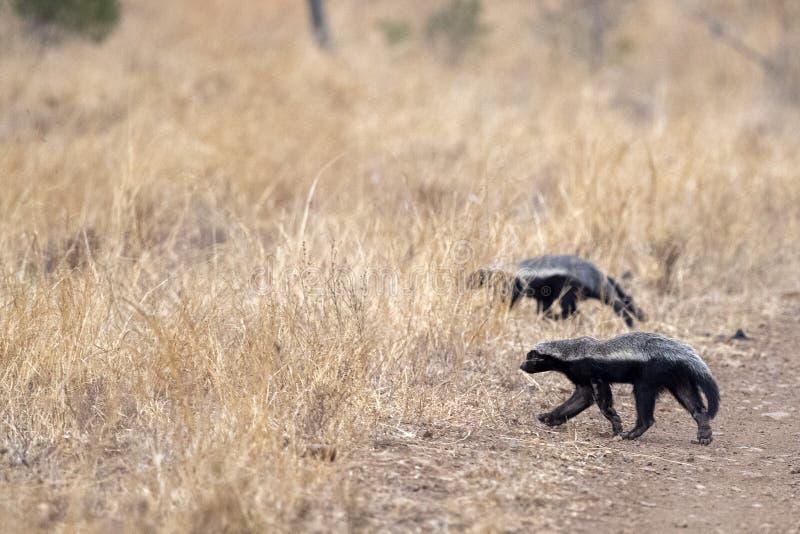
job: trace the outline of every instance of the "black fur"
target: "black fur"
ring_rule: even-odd
[[[574,394],[565,402],[551,411],[539,415],[540,421],[552,426],[562,424],[596,402],[604,416],[611,422],[614,434],[626,439],[636,439],[654,424],[654,407],[658,395],[665,390],[669,391],[694,418],[698,426],[697,439],[700,444],[707,445],[712,441],[711,421],[718,411],[720,398],[718,388],[707,367],[690,347],[655,334],[636,333],[623,335],[608,341],[601,341],[590,338],[582,338],[540,344],[530,352],[520,368],[527,373],[554,371],[562,372],[576,387]],[[623,431],[621,421],[613,406],[613,398],[609,385],[615,383],[633,383],[637,414],[636,426],[628,432]],[[700,392],[705,395],[708,406],[704,405]]]
[[[557,300],[561,307],[560,318],[565,319],[577,311],[578,300],[593,298],[613,307],[614,311],[623,318],[628,326],[632,327],[635,319],[645,321],[645,315],[614,279],[606,275],[592,263],[571,255],[546,255],[520,261],[510,266],[497,265],[484,267],[472,274],[470,281],[472,286],[494,285],[499,284],[505,295],[510,295],[510,309],[524,296],[536,299],[538,310],[552,318],[560,317],[551,313],[551,307]]]

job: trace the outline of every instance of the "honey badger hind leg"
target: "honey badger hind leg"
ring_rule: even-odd
[[[624,321],[629,328],[633,328],[634,324],[634,316],[630,312],[624,302],[621,299],[617,298],[610,301],[610,304],[616,314],[623,318]]]
[[[713,439],[709,415],[695,384],[681,384],[668,389],[676,399],[692,416],[697,424],[697,441],[702,445],[709,445]]]
[[[599,380],[593,380],[592,385],[593,397],[603,415],[611,422],[614,435],[622,434],[623,430],[621,419],[613,406],[613,398],[610,386],[607,382]]]
[[[634,299],[625,292],[617,281],[609,275],[606,278],[617,294],[616,298],[610,303],[617,314],[621,316],[629,327],[633,326],[634,319],[641,321],[646,321],[646,314],[635,304]]]
[[[598,299],[603,303],[612,307],[614,311],[618,316],[622,317],[628,327],[631,328],[634,326],[634,320],[635,316],[631,311],[619,293],[611,278],[607,277],[607,282],[601,290],[594,289],[588,293],[589,297]]]

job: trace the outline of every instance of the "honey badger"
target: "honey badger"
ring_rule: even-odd
[[[505,295],[511,294],[509,309],[513,307],[522,296],[536,299],[539,311],[554,317],[548,313],[554,302],[558,300],[561,306],[561,318],[567,318],[577,310],[577,301],[585,299],[594,298],[613,307],[614,311],[623,318],[629,327],[633,326],[634,318],[644,322],[646,316],[635,304],[632,298],[626,294],[615,280],[601,271],[592,263],[572,255],[545,255],[520,261],[510,265],[504,264],[495,264],[483,267],[470,276],[470,286],[475,287],[486,285],[499,286]]]
[[[637,332],[625,334],[608,340],[599,340],[587,337],[541,343],[528,353],[520,368],[527,373],[554,371],[561,372],[576,386],[576,390],[567,401],[550,411],[539,415],[538,419],[551,427],[562,424],[596,402],[602,413],[611,423],[614,434],[626,439],[636,439],[655,423],[653,415],[656,398],[664,390],[668,390],[693,417],[698,426],[697,437],[700,444],[707,445],[712,441],[711,419],[717,414],[720,400],[718,388],[707,366],[691,347],[657,334]],[[636,426],[631,430],[624,433],[619,415],[615,411],[610,387],[611,383],[632,383],[637,413]],[[703,402],[700,391],[705,395],[707,406]]]

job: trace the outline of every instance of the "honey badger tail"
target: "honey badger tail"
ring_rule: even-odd
[[[709,418],[714,418],[718,411],[720,402],[720,396],[718,387],[716,383],[710,375],[704,375],[695,378],[697,386],[698,386],[705,396],[707,401],[707,414]]]

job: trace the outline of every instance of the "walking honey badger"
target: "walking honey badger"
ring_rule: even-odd
[[[718,388],[706,364],[691,347],[657,334],[638,332],[623,335],[607,340],[599,340],[589,337],[555,341],[537,344],[519,368],[528,373],[555,371],[563,373],[577,388],[567,401],[550,411],[539,415],[539,420],[550,426],[561,425],[596,402],[603,414],[611,423],[614,434],[626,439],[636,439],[655,423],[653,415],[657,396],[667,389],[692,416],[697,424],[697,439],[700,444],[707,445],[712,441],[711,419],[717,414],[720,399]],[[614,408],[610,383],[632,383],[637,414],[636,426],[628,432],[623,431],[621,420]],[[703,402],[701,391],[705,397],[707,405]]]
[[[545,255],[509,264],[499,263],[485,266],[473,273],[470,279],[470,285],[476,287],[499,284],[503,293],[511,295],[510,308],[523,296],[536,299],[539,310],[548,314],[553,304],[558,301],[561,307],[561,318],[565,319],[576,312],[578,300],[593,298],[611,306],[617,314],[621,316],[629,327],[633,326],[634,319],[644,321],[645,315],[635,304],[633,300],[612,277],[606,275],[592,263],[572,255]]]

